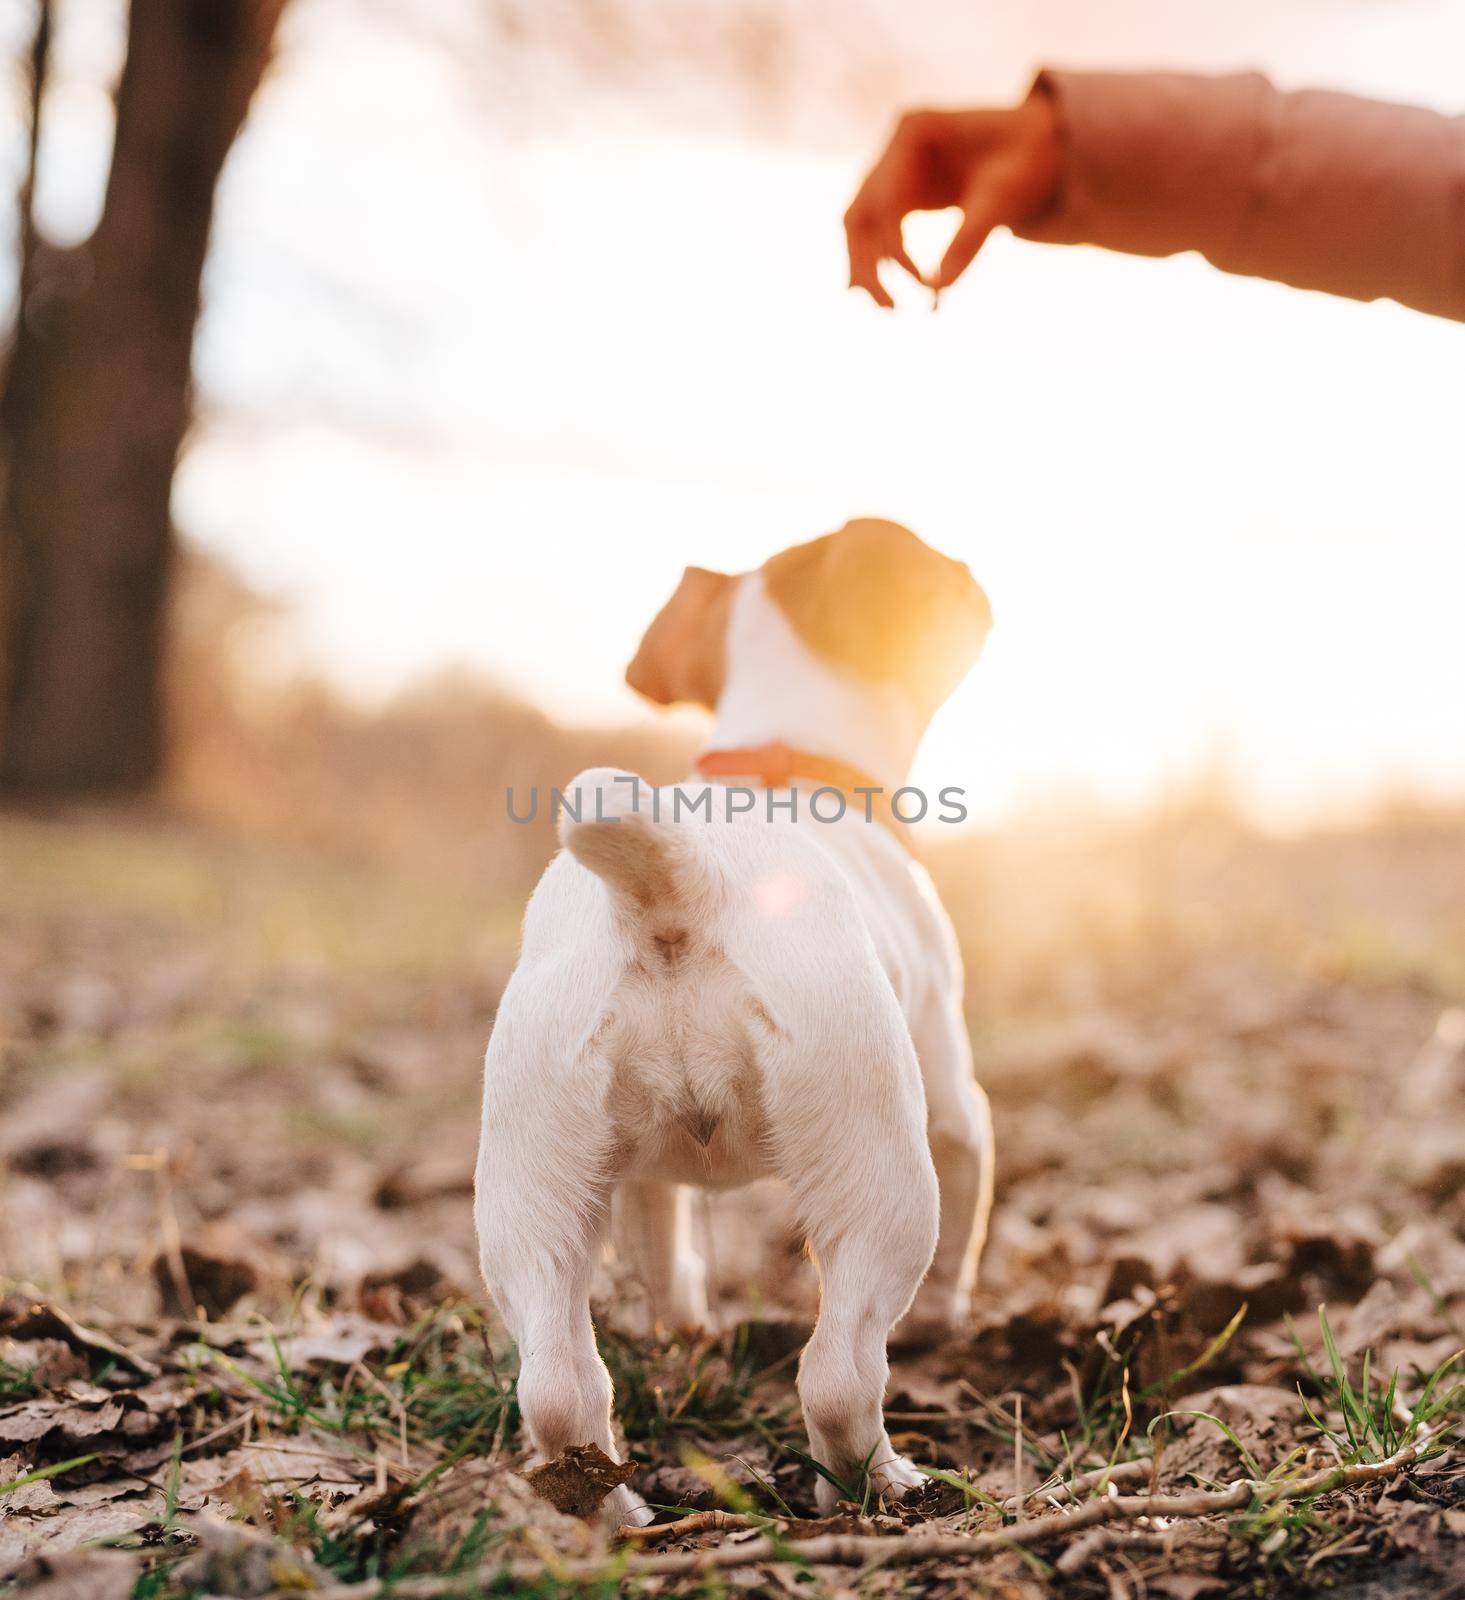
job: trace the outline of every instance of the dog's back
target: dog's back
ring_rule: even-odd
[[[583,968],[563,1045],[599,1077],[607,1170],[719,1187],[746,1182],[769,1169],[765,1078],[785,1046],[867,1012],[880,985],[880,963],[843,872],[830,854],[801,828],[702,816],[676,818],[671,792],[656,793],[609,770],[591,770],[568,786],[574,810],[562,813],[560,831],[567,852],[550,867],[526,915],[522,969],[578,961]]]

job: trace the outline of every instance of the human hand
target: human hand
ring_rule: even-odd
[[[877,274],[881,261],[892,259],[925,286],[938,291],[957,281],[994,227],[1032,222],[1055,201],[1060,179],[1061,146],[1056,113],[1050,95],[1039,87],[1020,105],[1009,108],[911,112],[902,117],[886,149],[864,181],[844,217],[850,262],[850,287],[865,289],[878,304],[889,309],[894,303]],[[959,206],[963,219],[937,270],[928,276],[915,265],[905,249],[902,232],[903,219],[913,211],[942,209]]]

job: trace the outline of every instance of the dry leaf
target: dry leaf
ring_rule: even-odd
[[[615,1463],[595,1444],[568,1447],[559,1457],[527,1470],[523,1476],[537,1494],[563,1513],[584,1519],[594,1516],[611,1491],[628,1482],[636,1471],[634,1463]]]
[[[494,1530],[503,1532],[506,1551],[543,1558],[546,1551],[585,1558],[605,1549],[606,1535],[598,1524],[563,1514],[535,1493],[522,1476],[496,1461],[469,1458],[450,1469],[414,1505],[402,1548],[404,1555],[432,1561],[434,1552],[457,1547],[481,1525],[485,1512],[492,1513]]]
[[[324,1584],[328,1575],[308,1555],[254,1529],[201,1514],[191,1524],[200,1541],[200,1551],[181,1562],[174,1573],[178,1586],[204,1590],[210,1595],[246,1598],[265,1595],[279,1589],[307,1592]]]
[[[241,1299],[256,1288],[260,1279],[257,1267],[243,1256],[231,1255],[196,1244],[183,1244],[179,1256],[188,1292],[186,1301],[168,1258],[160,1254],[153,1263],[153,1273],[165,1313],[191,1320],[199,1306],[211,1319],[223,1316]]]
[[[14,1573],[15,1593],[29,1600],[129,1600],[140,1570],[138,1558],[128,1553],[108,1550],[84,1551],[39,1552]]]
[[[18,1339],[61,1338],[79,1349],[110,1357],[147,1376],[158,1376],[159,1369],[155,1364],[97,1330],[84,1327],[58,1305],[38,1299],[10,1299],[0,1306],[0,1329]]]
[[[381,1354],[391,1348],[401,1335],[399,1327],[372,1321],[354,1313],[344,1312],[308,1329],[293,1330],[276,1338],[256,1339],[247,1348],[273,1366],[277,1360],[276,1347],[291,1371],[302,1371],[314,1365],[348,1366],[369,1356]]]

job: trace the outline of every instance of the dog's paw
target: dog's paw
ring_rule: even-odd
[[[638,1493],[623,1485],[612,1490],[602,1505],[602,1519],[612,1528],[646,1526],[654,1520],[654,1514],[645,1501]]]
[[[626,1298],[616,1309],[613,1320],[618,1329],[634,1338],[649,1340],[675,1336],[690,1340],[714,1331],[714,1320],[709,1308],[704,1278],[700,1272],[679,1273],[668,1295],[658,1303],[643,1295]]]
[[[686,1336],[712,1331],[714,1324],[709,1305],[706,1269],[699,1257],[687,1255],[678,1260],[670,1292],[664,1305],[659,1308],[661,1319],[665,1325]]]
[[[899,1500],[912,1491],[920,1489],[928,1480],[910,1460],[895,1453],[887,1441],[882,1459],[869,1467],[870,1490],[875,1499]],[[815,1486],[815,1499],[817,1508],[821,1516],[834,1515],[845,1498],[841,1489],[821,1474]],[[857,1472],[846,1481],[856,1501],[863,1498],[856,1489]]]
[[[912,1462],[902,1456],[894,1456],[872,1467],[870,1473],[871,1484],[877,1494],[886,1499],[899,1500],[911,1491],[920,1489],[929,1481]]]

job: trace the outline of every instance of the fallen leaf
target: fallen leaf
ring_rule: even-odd
[[[480,1527],[486,1511],[491,1512],[496,1533],[501,1532],[506,1552],[543,1557],[546,1549],[568,1556],[587,1557],[605,1549],[608,1535],[596,1524],[562,1513],[535,1492],[521,1475],[494,1461],[473,1457],[452,1467],[414,1504],[402,1546],[403,1557],[436,1561],[436,1551],[458,1547]]]
[[[391,1348],[400,1338],[400,1328],[346,1312],[336,1316],[327,1323],[304,1330],[291,1331],[272,1338],[253,1340],[248,1347],[252,1353],[273,1366],[282,1358],[290,1371],[301,1371],[315,1365],[349,1366],[369,1356],[380,1354]]]
[[[55,1424],[59,1404],[49,1399],[40,1399],[27,1402],[0,1412],[0,1441],[13,1444],[32,1443],[45,1436]]]
[[[175,1583],[186,1591],[193,1588],[215,1596],[256,1597],[281,1589],[306,1592],[321,1586],[328,1576],[309,1556],[268,1535],[237,1523],[227,1523],[203,1514],[193,1520],[192,1527],[200,1542],[200,1551],[181,1562],[175,1570]]]
[[[128,1600],[140,1571],[139,1559],[130,1553],[108,1550],[40,1552],[30,1558],[13,1575],[16,1594],[23,1594],[27,1600]]]
[[[595,1444],[568,1447],[558,1458],[527,1470],[523,1476],[537,1494],[563,1513],[585,1519],[592,1517],[612,1490],[630,1481],[636,1469],[633,1463],[615,1463]]]
[[[36,1299],[12,1299],[0,1304],[0,1329],[18,1339],[61,1338],[79,1349],[106,1355],[149,1377],[156,1377],[160,1370],[155,1364],[97,1330],[84,1327],[57,1304]]]
[[[257,1287],[260,1275],[255,1265],[244,1257],[211,1250],[199,1244],[184,1244],[178,1253],[189,1295],[186,1302],[170,1261],[162,1254],[153,1261],[153,1274],[166,1314],[191,1319],[199,1306],[211,1319],[223,1316],[241,1299]]]
[[[98,1540],[115,1540],[138,1532],[152,1524],[164,1511],[162,1495],[153,1494],[135,1500],[76,1509],[66,1513],[17,1520],[16,1525],[22,1529],[22,1550],[27,1557],[43,1554],[57,1555]]]
[[[65,1340],[47,1338],[28,1340],[6,1339],[0,1340],[0,1357],[8,1366],[26,1372],[33,1387],[42,1390],[54,1388],[70,1380],[89,1376],[89,1366],[84,1356]]]

